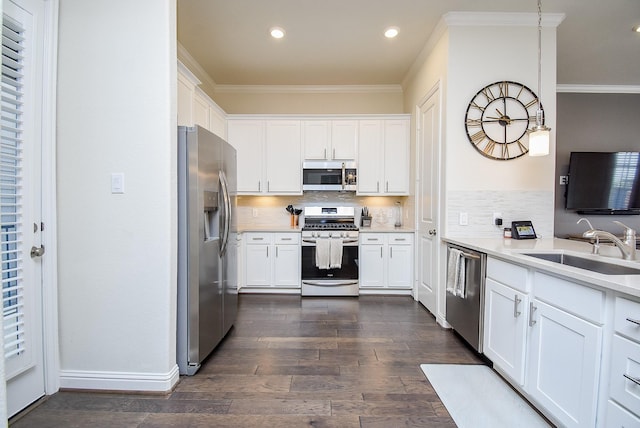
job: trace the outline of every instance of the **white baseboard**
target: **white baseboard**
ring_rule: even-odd
[[[177,383],[179,379],[179,373],[178,366],[176,364],[168,373],[145,373],[123,372],[98,372],[86,371],[60,370],[60,387],[72,389],[106,390],[121,391],[169,392]]]
[[[302,289],[298,288],[287,288],[265,287],[250,287],[246,286],[239,289],[237,293],[246,294],[289,294],[300,295]]]
[[[361,295],[381,295],[398,296],[403,295],[412,296],[412,289],[391,289],[387,288],[375,289],[366,289],[360,288],[359,293]]]

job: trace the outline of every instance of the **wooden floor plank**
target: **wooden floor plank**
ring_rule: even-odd
[[[209,357],[195,376],[183,376],[173,391],[167,394],[92,393],[84,391],[64,391],[53,395],[29,412],[11,421],[12,427],[131,427],[144,428],[185,426],[192,427],[325,427],[329,428],[430,427],[453,428],[455,424],[418,366],[424,363],[482,364],[481,359],[452,332],[441,328],[424,308],[408,296],[361,296],[357,298],[304,298],[296,296],[242,294],[239,299],[238,321],[218,348]]]

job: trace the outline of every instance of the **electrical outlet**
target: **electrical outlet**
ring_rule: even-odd
[[[492,224],[497,226],[501,226],[502,224],[502,214],[499,212],[494,212],[493,215],[492,220]],[[499,219],[500,220],[499,222],[495,221]],[[498,224],[499,223],[501,224]]]
[[[252,216],[255,218],[259,217],[258,216],[258,210],[257,208],[253,208],[252,211]]]
[[[467,226],[468,224],[468,213],[464,212],[460,212],[459,215],[459,225],[463,226]]]
[[[568,183],[568,176],[564,175],[559,177],[559,185],[567,185]]]

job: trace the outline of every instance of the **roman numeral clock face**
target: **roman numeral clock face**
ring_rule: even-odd
[[[517,82],[501,81],[489,85],[480,90],[472,99],[467,109],[465,117],[465,125],[468,138],[471,144],[484,156],[492,159],[503,160],[515,159],[528,153],[528,135],[527,130],[536,123],[536,112],[538,108],[538,97],[526,86]]]

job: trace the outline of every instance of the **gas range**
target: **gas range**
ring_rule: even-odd
[[[304,214],[305,223],[302,229],[302,238],[317,238],[334,237],[348,238],[350,241],[358,238],[358,227],[355,222],[355,207],[304,207]]]

